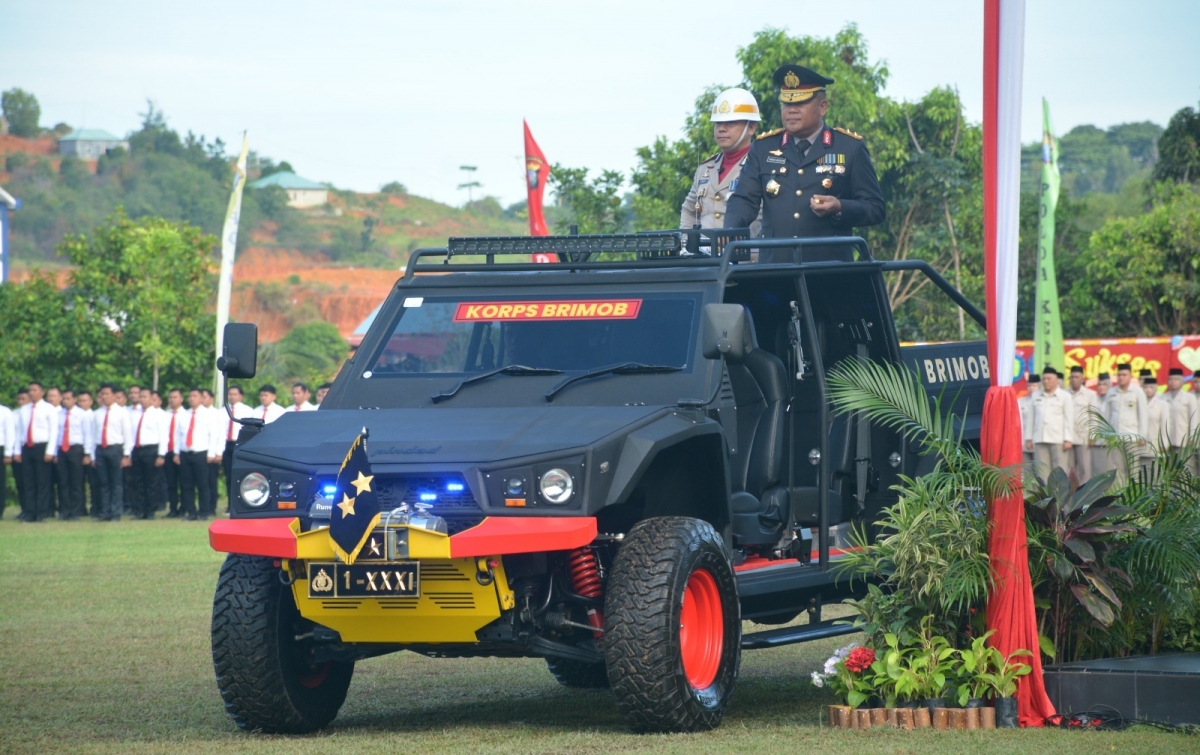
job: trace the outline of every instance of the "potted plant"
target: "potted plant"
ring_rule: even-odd
[[[991,663],[993,670],[988,673],[979,675],[994,699],[997,728],[1016,728],[1018,724],[1018,709],[1016,695],[1018,678],[1031,673],[1032,667],[1027,664],[1013,661],[1013,657],[1032,656],[1030,651],[1022,649],[1015,650],[1007,660],[996,648],[989,648],[991,655]]]
[[[825,663],[822,671],[812,673],[811,678],[813,685],[820,688],[827,687],[844,701],[847,713],[856,709],[876,694],[876,683],[880,670],[874,650],[852,644],[836,651]],[[842,725],[854,725],[845,723],[853,718],[849,715],[842,715],[835,709],[831,709],[830,719],[833,724],[837,720]]]
[[[932,627],[933,617],[928,616],[921,620],[921,630],[914,653],[917,663],[915,664],[918,688],[924,706],[931,710],[945,707],[944,695],[948,681],[954,671],[954,649],[947,639],[935,633]]]
[[[964,708],[980,708],[986,704],[986,696],[990,688],[984,676],[993,672],[992,661],[994,650],[985,643],[996,630],[990,630],[984,635],[973,640],[970,648],[958,651],[959,661],[958,669],[960,682],[957,693],[957,703]]]

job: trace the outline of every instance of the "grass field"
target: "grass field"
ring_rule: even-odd
[[[209,645],[210,603],[221,556],[209,550],[203,525],[172,520],[102,524],[87,522],[17,524],[10,515],[0,528],[0,753],[356,753],[509,753],[714,752],[854,754],[1021,753],[1073,754],[1200,752],[1200,739],[1148,730],[1113,733],[1046,731],[965,732],[835,731],[820,726],[822,707],[833,700],[807,682],[808,673],[819,666],[837,640],[745,654],[735,702],[720,730],[699,735],[639,736],[627,733],[606,691],[580,692],[558,687],[540,660],[432,660],[404,652],[360,663],[341,714],[327,731],[310,737],[268,737],[238,733],[223,709],[214,681]]]

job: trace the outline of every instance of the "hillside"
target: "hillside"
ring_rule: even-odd
[[[459,209],[407,193],[400,184],[391,184],[388,192],[365,194],[331,189],[328,206],[306,210],[290,208],[282,188],[247,189],[244,200],[231,317],[259,323],[262,339],[274,342],[292,327],[318,319],[334,323],[345,337],[384,299],[414,248],[443,245],[448,237],[466,235],[519,235],[527,232],[526,221],[488,197]],[[23,279],[31,269],[62,266],[54,251],[66,234],[88,233],[120,206],[133,218],[152,215],[192,223],[217,236],[222,225],[231,185],[231,167],[223,145],[189,134],[182,138],[166,126],[160,114],[151,112],[141,130],[128,136],[131,149],[90,161],[58,155],[54,133],[34,139],[0,135],[0,183],[24,205],[13,217],[10,247],[14,281]],[[255,156],[250,178],[290,165]]]

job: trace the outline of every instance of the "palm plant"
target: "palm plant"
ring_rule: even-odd
[[[1133,633],[1132,642],[1141,638],[1149,652],[1158,653],[1170,621],[1184,620],[1196,611],[1200,578],[1200,479],[1191,473],[1188,464],[1200,451],[1200,430],[1186,440],[1182,448],[1174,449],[1151,445],[1152,463],[1143,468],[1131,462],[1127,468],[1133,470],[1125,486],[1117,493],[1117,502],[1135,512],[1132,521],[1137,527],[1137,535],[1123,538],[1111,561],[1128,573],[1130,584],[1122,621]],[[1130,462],[1146,447],[1138,437],[1118,434],[1103,418],[1092,417],[1092,437],[1122,452]]]
[[[893,488],[898,494],[898,502],[884,510],[876,525],[877,534],[873,540],[864,526],[855,526],[850,538],[855,547],[834,567],[840,575],[882,581],[902,599],[894,603],[912,605],[914,617],[932,616],[942,633],[952,637],[965,630],[968,608],[983,604],[992,586],[985,497],[1005,492],[1018,473],[983,463],[977,451],[963,442],[960,417],[942,411],[942,397],[930,398],[914,373],[900,365],[853,359],[841,363],[829,374],[830,398],[836,412],[863,415],[875,426],[893,429],[938,461],[931,472],[918,478],[903,476]],[[899,617],[883,617],[882,624]],[[883,608],[876,599],[872,609]]]
[[[1120,535],[1138,532],[1129,521],[1135,513],[1132,509],[1114,503],[1116,497],[1106,494],[1116,474],[1110,471],[1094,477],[1084,486],[1073,490],[1069,476],[1060,468],[1055,468],[1046,481],[1036,477],[1027,483],[1026,517],[1030,551],[1031,572],[1036,592],[1046,603],[1039,622],[1039,633],[1049,637],[1054,647],[1053,657],[1065,659],[1065,652],[1075,650],[1081,625],[1076,619],[1076,607],[1081,607],[1102,626],[1110,627],[1123,604],[1113,585],[1130,582],[1127,573],[1109,563],[1108,555]]]

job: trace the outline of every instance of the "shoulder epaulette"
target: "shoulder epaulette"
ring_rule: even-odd
[[[761,140],[773,136],[777,135],[782,132],[783,132],[784,128],[779,128],[760,134],[756,138],[756,140]]]
[[[834,127],[834,130],[851,137],[857,140],[863,140],[862,136],[852,131],[838,127]]]

